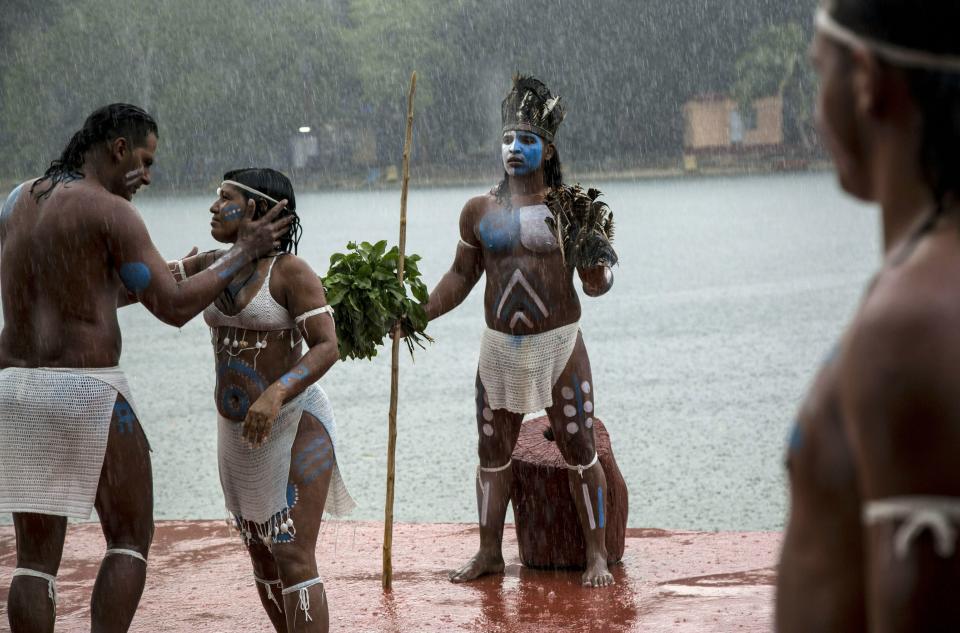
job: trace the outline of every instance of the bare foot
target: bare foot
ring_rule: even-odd
[[[594,558],[591,564],[588,564],[586,571],[583,573],[581,578],[583,586],[594,587],[599,587],[610,586],[616,583],[608,568],[607,563],[604,557],[599,556]]]
[[[490,574],[503,573],[505,566],[502,556],[499,552],[495,554],[487,553],[481,550],[464,565],[458,569],[454,570],[449,573],[449,577],[452,582],[457,583],[470,581],[482,576]]]

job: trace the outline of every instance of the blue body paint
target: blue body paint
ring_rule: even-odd
[[[514,212],[502,210],[486,214],[478,224],[478,230],[481,240],[485,247],[494,252],[503,252],[514,248],[520,238],[520,223],[519,216]]]
[[[123,434],[134,431],[134,423],[136,418],[131,406],[126,402],[117,401],[114,406],[113,413],[117,420],[117,428],[119,432]]]
[[[291,482],[287,486],[286,498],[287,504],[287,508],[291,509],[296,506],[299,498],[297,486]]]
[[[513,315],[517,310],[522,308],[527,315],[535,322],[542,321],[545,317],[540,310],[531,300],[528,295],[522,294],[518,292],[514,292],[513,294],[504,306],[502,313],[502,320],[509,323]]]
[[[221,410],[231,419],[240,420],[244,419],[251,404],[251,399],[246,389],[238,385],[232,385],[223,389],[220,400]],[[234,357],[229,357],[227,361],[219,365],[217,372],[218,389],[225,379],[228,372],[232,373],[244,379],[250,383],[260,392],[266,391],[268,385],[263,377],[250,365]]]
[[[218,272],[218,277],[222,279],[229,277],[231,277],[244,265],[239,261],[229,265],[224,269]]]
[[[584,410],[583,405],[583,396],[581,388],[581,383],[578,378],[576,374],[573,374],[572,379],[573,379],[575,396],[577,405],[578,418],[582,419]]]
[[[799,420],[795,421],[788,440],[788,450],[790,453],[794,453],[801,449],[803,445],[803,431]]]
[[[7,198],[0,212],[0,224],[2,224],[12,212],[14,207],[16,204],[23,189],[23,184],[21,184],[12,191]]]
[[[544,142],[538,135],[525,131],[512,131],[513,137],[511,144],[502,143],[502,156],[504,167],[508,174],[522,176],[536,171],[541,165],[544,146]],[[513,157],[520,157],[523,163],[515,166],[507,166],[507,160]],[[522,141],[532,139],[530,143]]]
[[[604,502],[603,490],[602,487],[598,487],[597,491],[598,511],[598,524],[600,529],[604,529],[605,525]]]
[[[223,208],[221,211],[221,215],[224,222],[229,222],[237,220],[241,218],[243,214],[243,210],[238,204],[231,203]]]
[[[134,262],[122,264],[119,271],[119,275],[124,286],[131,292],[137,293],[143,291],[150,285],[151,277],[151,273],[145,264],[141,262]]]
[[[298,365],[289,372],[283,375],[279,380],[280,383],[286,387],[290,387],[305,377],[309,374],[309,370],[302,365]]]
[[[245,390],[237,386],[232,386],[225,389],[221,398],[221,407],[230,419],[241,420],[245,418],[250,406],[250,399]]]
[[[251,382],[261,391],[265,391],[268,385],[262,376],[250,365],[243,361],[231,356],[225,363],[221,364],[218,373],[218,379],[222,381],[227,371],[232,371]]]
[[[333,466],[334,458],[330,442],[325,437],[318,437],[311,442],[296,455],[294,462],[295,466],[302,480],[303,484],[308,485],[326,472]]]

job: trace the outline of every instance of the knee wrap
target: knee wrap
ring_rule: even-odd
[[[282,612],[282,608],[273,592],[272,587],[274,585],[283,585],[279,579],[275,580],[265,580],[260,578],[255,575],[254,579],[256,583],[264,585],[268,595],[268,599],[273,602],[278,610]]]
[[[896,530],[894,545],[896,555],[900,558],[906,557],[913,542],[923,531],[928,530],[933,534],[935,551],[942,559],[954,556],[956,552],[958,531],[953,524],[960,524],[960,498],[933,496],[903,496],[870,501],[865,504],[863,512],[863,523],[870,526],[885,522],[901,521],[900,527]]]
[[[287,587],[282,590],[282,595],[285,596],[297,591],[299,595],[298,608],[304,611],[306,621],[313,621],[309,614],[310,600],[308,589],[312,586],[318,584],[323,584],[322,578],[318,576],[316,578],[299,583],[290,587]]]
[[[25,568],[16,568],[13,573],[13,577],[22,576],[27,576],[39,578],[48,581],[48,595],[56,610],[57,602],[56,577],[52,575],[37,571]]]
[[[598,463],[598,453],[595,452],[594,458],[586,465],[571,465],[567,464],[566,467],[570,470],[578,472],[582,479],[584,471],[588,470]]]
[[[489,497],[490,483],[482,481],[481,473],[496,473],[504,471],[511,467],[512,463],[512,458],[505,465],[498,467],[488,467],[478,466],[477,471],[477,482],[480,487],[482,497],[480,503],[480,522],[481,526],[485,526],[487,521],[487,513],[489,501]]]
[[[146,558],[140,553],[134,550],[122,548],[111,548],[106,550],[105,556],[116,555],[125,555],[139,560],[146,564],[147,562]]]

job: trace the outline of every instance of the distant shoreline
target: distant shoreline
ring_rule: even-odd
[[[580,170],[573,166],[569,169],[565,180],[569,182],[630,182],[673,179],[748,176],[771,174],[797,174],[826,172],[834,169],[831,162],[824,160],[811,160],[802,168],[783,169],[769,163],[715,166],[708,166],[692,170],[685,170],[681,167],[621,168],[606,170],[591,168]],[[304,193],[317,193],[337,191],[378,191],[399,189],[400,183],[396,181],[382,181],[366,185],[358,180],[343,180],[323,183],[304,175],[294,175],[293,179],[297,186],[297,190]],[[418,174],[414,165],[411,176],[412,189],[476,186],[492,186],[498,179],[478,169],[476,176]],[[211,190],[209,186],[194,184],[180,188],[170,185],[164,185],[162,181],[151,186],[151,191],[167,194],[171,193],[190,194],[207,193]],[[4,196],[23,180],[7,177],[0,177],[0,196]]]

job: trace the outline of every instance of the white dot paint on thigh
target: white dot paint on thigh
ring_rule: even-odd
[[[482,411],[482,416],[487,422],[492,421],[493,417],[494,417],[493,412],[490,408],[484,408]]]
[[[567,424],[566,429],[569,434],[575,434],[579,431],[579,427],[577,423],[573,422],[571,422]]]
[[[572,405],[564,405],[563,411],[566,417],[571,417],[569,418],[575,417],[577,413],[577,408]]]
[[[482,425],[482,431],[486,436],[490,437],[494,434],[494,430],[492,426],[490,424],[486,423]]]
[[[588,381],[584,381],[581,385],[581,389],[585,394],[589,394],[591,391],[591,386],[589,382]]]
[[[592,417],[588,418],[587,418],[585,422],[585,426],[589,429],[590,428],[592,428],[594,422]]]
[[[572,388],[564,386],[561,391],[562,397],[567,400],[572,400],[575,394]]]
[[[591,401],[587,401],[583,403],[583,408],[586,413],[591,413],[593,410],[593,404]]]

